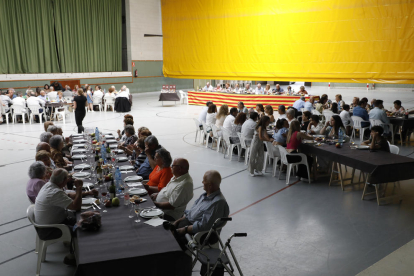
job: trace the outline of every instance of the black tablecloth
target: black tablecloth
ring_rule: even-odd
[[[100,210],[102,217],[102,228],[97,232],[89,232],[78,230],[75,242],[77,262],[78,264],[76,275],[152,275],[156,276],[161,275],[191,275],[191,258],[183,252],[170,231],[164,230],[162,226],[154,227],[143,223],[147,219],[141,218],[141,222],[135,223],[135,217],[132,219],[128,218],[130,207],[123,205],[123,199],[121,199],[121,206],[108,208],[106,214]],[[141,207],[155,206],[150,198],[147,194],[145,197],[147,201],[141,204]],[[79,160],[74,160],[74,166],[83,163]],[[129,173],[121,175],[124,178],[135,173]],[[128,162],[121,162],[116,165],[128,165]],[[85,180],[94,183],[94,180]],[[118,156],[125,156],[125,154],[121,154]]]
[[[339,163],[371,174],[371,183],[379,183],[392,182],[401,180],[414,179],[414,159],[382,151],[371,152],[368,150],[364,150],[350,149],[349,144],[345,143],[342,148],[337,148],[333,145],[324,144],[318,148],[313,145],[305,144],[301,144],[301,152],[307,154],[311,154],[329,159],[331,161]]]
[[[115,111],[120,112],[127,112],[131,111],[131,104],[128,98],[122,97],[117,97],[115,101]]]
[[[409,119],[401,118],[390,118],[390,123],[397,126],[401,126],[405,129],[410,129],[414,128],[414,118],[407,118]]]
[[[160,93],[159,100],[160,101],[180,101],[180,97],[176,94],[178,93]]]

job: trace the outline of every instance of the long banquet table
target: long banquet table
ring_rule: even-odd
[[[271,105],[275,110],[279,105],[292,106],[295,101],[300,99],[300,96],[269,95],[244,94],[240,94],[220,92],[208,92],[188,91],[188,103],[192,105],[200,105],[205,106],[206,101],[213,101],[216,105],[220,106],[226,104],[230,107],[237,107],[238,102],[242,101],[247,108],[254,107],[259,103],[266,105]],[[315,100],[319,100],[319,96],[314,96]],[[310,96],[305,96],[307,102]]]
[[[95,232],[90,232],[78,230],[75,240],[75,252],[78,266],[75,275],[152,275],[156,276],[163,275],[173,275],[180,276],[191,275],[191,258],[183,252],[170,231],[167,231],[161,226],[154,227],[143,223],[148,219],[140,218],[141,222],[137,223],[134,222],[135,218],[128,218],[130,207],[124,205],[123,199],[120,199],[120,206],[108,208],[101,206],[102,225],[99,231]],[[148,200],[139,205],[144,208],[154,206],[153,202],[148,195],[142,197]],[[128,176],[136,175],[134,173],[122,174],[123,179]],[[82,163],[82,160],[74,160],[74,166]],[[120,166],[129,164],[128,161],[116,164]],[[95,183],[96,179],[88,179],[84,181]],[[118,156],[127,156],[124,154],[118,154]],[[104,208],[108,211],[103,213]]]

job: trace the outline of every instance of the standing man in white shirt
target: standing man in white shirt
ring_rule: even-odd
[[[188,172],[189,170],[189,163],[186,159],[178,158],[173,161],[172,168],[173,177],[170,181],[165,188],[164,188],[158,193],[154,193],[150,196],[153,200],[156,207],[162,209],[164,212],[164,219],[169,221],[173,221],[177,220],[182,217],[184,211],[188,203],[193,197],[193,181],[191,177]]]
[[[257,84],[255,91],[255,94],[264,94],[264,90],[261,86],[261,83]]]
[[[211,86],[209,82],[207,82],[205,88],[204,86],[203,91],[213,91],[213,87]]]
[[[248,120],[245,121],[242,126],[241,135],[245,140],[247,145],[250,145],[254,135],[255,130],[257,125],[258,113],[256,112],[251,112]]]

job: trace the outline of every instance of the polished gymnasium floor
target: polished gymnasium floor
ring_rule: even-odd
[[[291,179],[291,186],[286,186],[283,174],[281,181],[271,176],[270,172],[261,177],[250,177],[243,162],[230,161],[222,155],[195,142],[195,127],[192,118],[197,118],[201,107],[175,104],[162,107],[157,93],[134,94],[133,114],[136,127],[147,126],[166,149],[170,150],[173,156],[187,158],[190,163],[190,173],[194,180],[194,199],[189,205],[203,192],[201,180],[205,170],[217,169],[223,177],[222,190],[227,199],[233,219],[223,230],[222,238],[226,239],[234,232],[248,232],[248,238],[233,238],[232,245],[245,275],[355,275],[376,263],[375,267],[363,272],[364,275],[407,275],[404,271],[411,271],[412,262],[408,253],[414,246],[407,243],[414,239],[414,195],[413,180],[402,182],[404,197],[402,204],[378,206],[375,200],[361,200],[362,186],[347,188],[343,193],[337,185],[329,187],[326,178],[310,184]],[[6,276],[34,275],[36,267],[35,232],[25,216],[28,203],[25,193],[28,166],[34,161],[35,147],[44,128],[39,124],[2,124],[0,128],[0,274]],[[382,90],[373,91],[344,89],[319,90],[313,89],[312,94],[328,93],[331,97],[340,92],[348,104],[354,95],[383,99],[388,109],[394,99],[401,99],[405,108],[414,107],[414,100],[412,91],[399,92]],[[41,275],[73,275],[74,269],[66,266],[61,262],[68,251],[61,243],[48,247],[47,261],[42,264]],[[88,127],[98,126],[101,130],[116,132],[122,125],[123,113],[87,113],[84,125]],[[65,137],[75,132],[75,126],[73,118],[63,126]],[[412,146],[401,148],[401,154],[414,157]],[[391,253],[404,245],[402,251]]]

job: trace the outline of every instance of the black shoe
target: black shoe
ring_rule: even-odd
[[[76,268],[76,259],[74,255],[75,254],[69,254],[65,256],[63,263],[69,266],[75,266]]]

